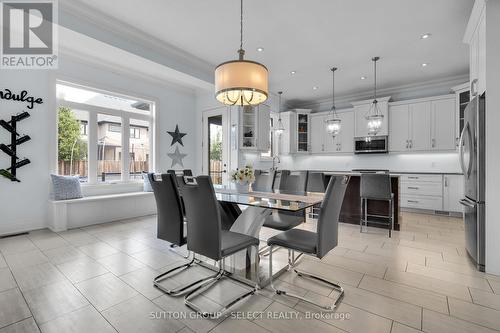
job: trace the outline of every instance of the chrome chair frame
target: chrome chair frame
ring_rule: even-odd
[[[258,244],[255,247],[255,271],[256,277],[255,286],[247,292],[242,294],[225,304],[216,311],[212,312],[205,311],[193,302],[193,299],[200,295],[204,292],[208,290],[224,277],[226,277],[234,281],[242,283],[240,281],[231,277],[231,273],[228,273],[225,269],[225,257],[218,261],[218,265],[219,269],[217,273],[205,279],[205,282],[201,284],[187,294],[185,296],[184,302],[186,306],[200,314],[205,318],[217,319],[226,314],[232,306],[252,295],[259,289],[259,251]]]
[[[295,259],[294,255],[294,250],[288,249],[288,270],[294,269],[293,270],[299,277],[303,277],[322,282],[332,287],[335,291],[339,292],[339,296],[333,300],[332,305],[325,305],[319,304],[313,300],[284,290],[278,289],[275,287],[273,282],[272,263],[273,245],[270,246],[269,262],[270,286],[277,295],[285,295],[294,298],[298,299],[305,302],[316,306],[324,310],[331,311],[335,310],[338,305],[343,298],[344,294],[344,289],[338,284],[330,281],[322,277],[303,271],[296,269],[296,264],[298,259],[304,254],[308,255],[308,253],[303,253],[301,251]]]

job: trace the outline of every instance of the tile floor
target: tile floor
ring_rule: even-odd
[[[152,285],[152,278],[181,259],[170,251],[167,244],[155,238],[155,216],[93,226],[57,233],[40,229],[29,234],[0,240],[0,332],[183,332],[398,332],[500,332],[500,277],[481,273],[474,269],[465,254],[462,223],[460,219],[419,214],[403,213],[401,230],[388,239],[386,231],[373,229],[361,234],[357,226],[340,224],[339,246],[323,259],[303,258],[299,266],[339,282],[345,287],[345,297],[335,313],[325,316],[312,306],[294,299],[275,295],[268,289],[263,289],[237,309],[241,319],[234,316],[213,320],[196,318],[183,304],[183,298],[174,298],[164,295]],[[330,302],[335,295],[332,289],[298,277],[287,271],[277,281],[277,285],[322,302]],[[214,307],[243,288],[230,281],[224,281],[198,300],[206,307]],[[191,278],[208,273],[199,268],[187,274]],[[314,229],[314,222],[309,221],[301,227]],[[179,277],[166,283],[177,284],[186,277]],[[263,228],[263,238],[273,233]]]

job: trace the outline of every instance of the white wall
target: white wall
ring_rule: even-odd
[[[20,231],[40,228],[44,226],[46,222],[47,211],[49,159],[47,153],[49,138],[47,131],[50,121],[48,115],[50,106],[49,93],[49,73],[44,70],[2,70],[0,77],[0,89],[8,88],[13,92],[18,93],[23,90],[27,90],[31,96],[43,98],[43,104],[35,106],[33,110],[28,110],[24,103],[0,100],[0,119],[8,121],[12,115],[25,111],[29,111],[31,117],[24,120],[18,124],[18,131],[21,135],[26,134],[30,136],[32,140],[23,144],[18,147],[18,156],[29,158],[32,163],[17,170],[18,177],[22,183],[13,182],[0,176],[0,234],[12,233]],[[0,168],[4,169],[10,167],[10,157],[0,151]],[[0,143],[10,144],[10,134],[0,127]]]
[[[500,221],[499,217],[500,195],[500,178],[498,173],[500,169],[500,138],[498,134],[498,124],[500,124],[500,11],[500,1],[487,1],[486,6],[486,85],[487,89],[486,98],[486,209],[486,270],[490,273],[500,275]]]
[[[194,91],[170,85],[142,80],[130,74],[119,72],[115,69],[111,70],[94,64],[85,64],[79,60],[60,55],[60,68],[56,71],[33,70],[29,71],[11,71],[3,70],[0,79],[1,87],[11,89],[14,93],[26,88],[32,95],[44,98],[44,103],[30,112],[32,116],[20,123],[21,132],[31,136],[33,140],[20,146],[20,155],[28,158],[33,162],[17,171],[22,183],[12,183],[1,176],[0,181],[0,235],[41,228],[47,225],[49,190],[49,175],[55,165],[55,144],[56,140],[55,83],[55,78],[71,79],[74,83],[87,84],[99,88],[111,90],[140,97],[151,98],[157,101],[158,142],[158,165],[157,172],[163,172],[170,168],[171,161],[167,154],[176,148],[170,146],[171,138],[167,131],[172,131],[177,123],[182,132],[189,133],[183,138],[184,146],[179,148],[182,153],[189,154],[184,160],[184,167],[196,169],[197,164],[195,144],[197,136],[195,105],[196,101]],[[4,119],[25,109],[24,105],[10,101],[0,100],[0,119]],[[0,143],[8,143],[10,139],[5,130],[0,129]],[[9,161],[2,152],[0,158],[0,168],[8,167]]]

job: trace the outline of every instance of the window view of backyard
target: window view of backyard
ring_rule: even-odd
[[[58,115],[58,171],[60,175],[78,175],[81,182],[89,182],[89,174],[94,176],[94,182],[100,183],[127,180],[142,179],[142,172],[148,172],[150,168],[151,147],[150,142],[152,120],[149,103],[122,98],[64,85],[58,84],[57,91],[59,100]],[[124,151],[128,154],[129,162],[129,168],[124,173],[122,160]],[[96,150],[95,156],[89,156],[89,145],[93,143]],[[89,160],[93,162],[94,170],[89,170]],[[129,133],[126,141],[122,134],[125,131]],[[90,138],[92,128],[94,139]],[[89,119],[94,119],[92,123]]]

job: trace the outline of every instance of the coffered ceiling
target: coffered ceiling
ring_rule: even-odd
[[[369,91],[373,83],[373,66],[370,60],[372,56],[380,56],[378,79],[380,88],[388,88],[464,75],[468,73],[468,47],[462,43],[462,38],[474,0],[244,0],[244,45],[247,59],[259,61],[268,66],[271,91],[283,90],[288,101],[305,102],[328,98],[331,93],[331,73],[329,68],[333,66],[339,67],[336,77],[336,91],[339,96]],[[239,0],[85,0],[85,5],[153,37],[158,41],[182,50],[214,66],[221,62],[236,58],[239,45]],[[423,33],[431,33],[430,38],[420,39]],[[264,48],[262,52],[256,51],[259,47]]]

